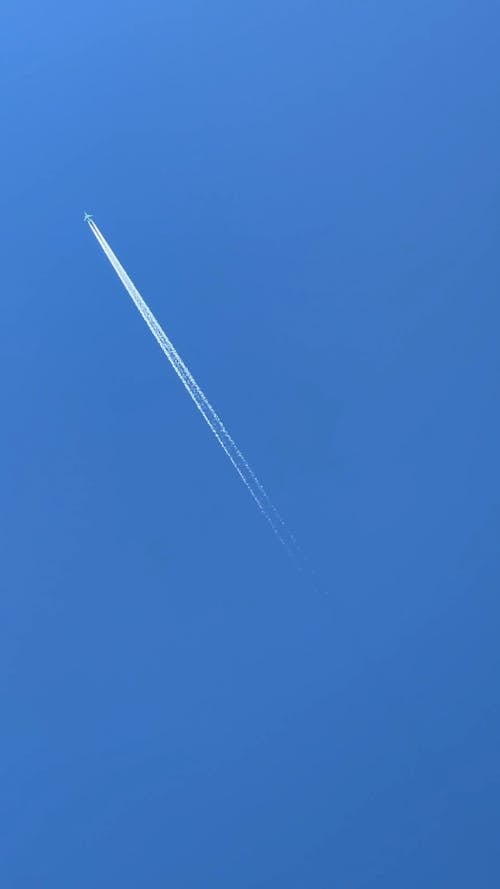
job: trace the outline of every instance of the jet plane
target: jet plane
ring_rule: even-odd
[[[93,215],[86,212],[84,214],[84,221],[88,222],[93,219]]]

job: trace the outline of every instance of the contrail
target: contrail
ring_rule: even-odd
[[[273,531],[295,561],[302,561],[299,549],[294,537],[288,530],[278,511],[270,499],[266,491],[224,425],[221,419],[196,381],[121,264],[99,229],[89,214],[85,214],[85,220],[133,302],[148,327],[215,437],[227,456]]]

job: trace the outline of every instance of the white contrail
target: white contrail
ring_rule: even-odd
[[[136,306],[174,367],[198,407],[204,406],[202,412],[206,420],[210,417],[218,432],[235,461],[240,464],[246,475],[250,477],[263,500],[277,523],[285,529],[285,523],[270,500],[265,490],[227,430],[222,421],[195,380],[170,341],[140,295],[102,234],[94,222],[89,222],[95,235]],[[211,428],[213,424],[207,423]]]
[[[299,549],[293,536],[287,529],[285,523],[272,503],[267,493],[229,433],[218,415],[178,354],[175,348],[152,313],[92,218],[86,218],[90,228],[127,292],[198,409],[276,535],[292,557],[299,558]]]

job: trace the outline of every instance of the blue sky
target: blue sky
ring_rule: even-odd
[[[261,2],[40,3],[5,0],[0,31],[3,315],[0,329],[1,399],[0,880],[4,889],[171,886],[177,889],[492,887],[499,886],[499,584],[498,253],[500,68],[497,47],[500,12],[494,2]],[[297,575],[123,292],[80,217],[89,209],[306,549],[329,594],[319,593]]]

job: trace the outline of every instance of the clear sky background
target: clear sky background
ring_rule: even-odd
[[[499,539],[499,294],[500,9],[496,2],[331,0],[80,2],[3,0],[0,31],[2,321],[1,325],[0,882],[3,889],[163,886],[178,889],[414,889],[500,886]],[[318,570],[326,594],[298,576],[122,290],[81,217],[89,210],[230,429]]]

